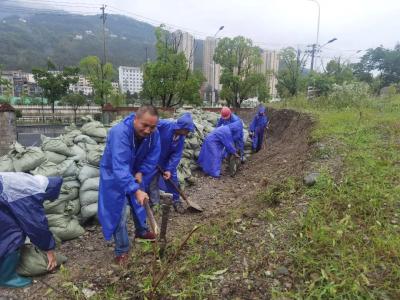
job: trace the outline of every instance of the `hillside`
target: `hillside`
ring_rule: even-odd
[[[99,15],[83,15],[60,13],[30,13],[26,11],[21,12],[17,11],[12,14],[0,14],[0,64],[4,65],[4,69],[21,69],[29,72],[34,66],[45,66],[47,58],[52,59],[56,64],[61,66],[78,64],[81,58],[90,55],[102,56],[103,50],[102,27]],[[107,59],[115,66],[123,65],[138,66],[146,61],[146,47],[148,58],[155,59],[155,45],[154,26],[131,18],[119,15],[108,15],[106,32],[107,52]],[[202,57],[202,41],[199,41],[195,61],[195,67],[200,69]]]

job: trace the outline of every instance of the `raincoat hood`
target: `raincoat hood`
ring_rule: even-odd
[[[267,113],[266,112],[266,108],[264,106],[260,106],[258,109],[258,113],[259,115]]]
[[[195,127],[193,121],[191,113],[184,113],[182,116],[177,119],[175,128],[174,129],[176,130],[183,129],[193,132]]]

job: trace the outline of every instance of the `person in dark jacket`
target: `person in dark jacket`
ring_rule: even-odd
[[[223,126],[217,128],[207,135],[203,143],[198,160],[198,163],[204,172],[209,175],[216,178],[220,176],[222,163],[225,153],[233,155],[239,158],[240,156],[238,153],[241,147],[235,146],[236,145],[243,145],[243,125],[241,121],[239,121]]]
[[[47,177],[40,175],[32,175],[20,172],[0,172],[0,286],[9,287],[23,287],[32,283],[31,279],[19,276],[16,271],[20,255],[20,247],[25,243],[26,237],[29,237],[31,243],[43,251],[47,252],[48,264],[47,270],[51,271],[57,266],[56,257],[54,250],[56,245],[54,238],[49,228],[43,205],[44,200],[56,200],[59,196],[62,183],[62,177]]]
[[[160,188],[173,195],[173,206],[178,213],[184,213],[184,208],[180,200],[180,196],[178,192],[167,180],[172,180],[179,187],[179,183],[177,175],[177,167],[181,159],[184,148],[185,139],[189,132],[193,132],[195,127],[193,121],[191,113],[185,113],[175,121],[176,120],[160,120],[157,126],[160,136],[161,152],[158,164],[164,172],[164,173],[161,179],[160,172],[157,170],[150,185],[150,198],[152,206],[159,204],[160,198]]]
[[[256,115],[253,119],[249,127],[250,135],[252,138],[252,149],[255,153],[262,149],[262,145],[264,141],[264,133],[269,123],[268,117],[266,115],[266,109],[264,106],[260,106]]]
[[[155,240],[155,233],[150,231],[146,223],[146,212],[143,206],[149,199],[146,190],[156,169],[160,154],[160,144],[159,133],[157,129],[158,115],[156,108],[150,105],[143,105],[137,112],[130,115],[110,129],[107,138],[106,146],[100,164],[100,174],[98,208],[98,215],[105,239],[109,240],[114,236],[116,261],[119,265],[123,265],[128,262],[130,245],[127,227],[127,204],[131,207],[132,215],[136,230],[135,238],[150,240]]]

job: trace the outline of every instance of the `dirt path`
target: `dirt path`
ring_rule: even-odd
[[[191,214],[179,215],[173,212],[169,226],[169,239],[180,238],[188,232],[197,224],[206,224],[223,218],[229,210],[242,206],[247,207],[246,214],[257,214],[258,207],[251,203],[261,190],[265,190],[267,186],[281,182],[290,176],[299,178],[304,175],[306,165],[309,158],[310,147],[309,142],[309,135],[313,122],[310,117],[288,110],[270,112],[271,123],[267,147],[254,155],[242,166],[234,179],[225,172],[221,179],[213,179],[199,174],[195,186],[191,187],[186,191],[190,198],[200,204],[206,210],[201,214]],[[73,282],[77,284],[84,282],[87,287],[93,290],[99,291],[120,279],[118,271],[112,264],[113,252],[113,244],[104,242],[99,225],[88,226],[85,235],[76,240],[63,243],[58,250],[69,258],[66,266],[66,270],[36,278],[33,285],[27,288],[18,290],[0,289],[0,296],[10,297],[14,299],[42,299],[47,298],[46,293],[50,286],[60,291],[52,292],[48,297],[53,298],[63,298],[62,284],[66,282]],[[221,288],[223,294],[236,295],[234,288],[226,282]],[[258,230],[264,230],[261,226]]]

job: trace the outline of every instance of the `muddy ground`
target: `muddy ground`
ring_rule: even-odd
[[[204,213],[179,215],[172,212],[168,235],[169,240],[182,239],[196,224],[215,224],[222,227],[226,226],[237,235],[229,248],[230,253],[237,253],[229,262],[229,271],[214,285],[212,294],[216,298],[264,299],[271,297],[271,289],[288,290],[294,288],[295,283],[291,281],[290,271],[292,263],[287,255],[290,232],[286,230],[289,223],[306,210],[307,199],[298,199],[294,201],[282,201],[272,209],[276,217],[273,223],[260,216],[266,205],[257,200],[259,193],[290,178],[295,178],[299,183],[308,170],[311,150],[309,135],[314,121],[309,116],[288,110],[272,110],[269,114],[271,123],[268,135],[267,146],[259,152],[255,154],[241,167],[235,178],[230,177],[226,170],[220,179],[214,179],[198,174],[196,184],[185,191],[188,195],[205,209]],[[58,251],[68,257],[66,271],[35,278],[34,284],[28,288],[16,290],[0,289],[0,299],[25,299],[68,298],[66,290],[72,288],[64,285],[67,280],[79,286],[84,282],[87,287],[99,294],[107,287],[122,280],[120,271],[113,263],[113,245],[104,241],[99,225],[93,224],[86,227],[86,233],[78,239],[63,243]],[[214,247],[206,238],[199,246],[209,249]],[[132,291],[131,298],[140,298],[140,291],[136,286]],[[240,213],[234,221],[229,220],[231,210]],[[130,286],[119,285],[122,290]],[[47,295],[50,286],[54,291]],[[226,251],[219,248],[215,246],[216,251]],[[132,251],[135,252],[137,244]]]

